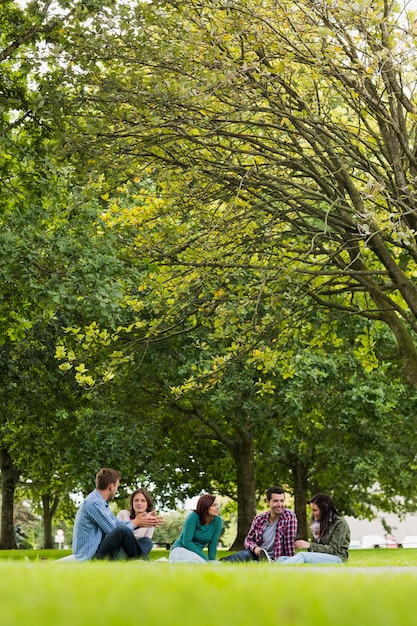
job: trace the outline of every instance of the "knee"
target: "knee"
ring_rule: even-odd
[[[152,550],[153,546],[154,545],[152,540],[148,537],[142,537],[137,539],[137,542],[142,551],[148,553]]]
[[[140,544],[148,546],[153,547],[153,541],[148,537],[143,537],[141,538],[140,539]]]
[[[124,537],[122,536],[127,536],[132,533],[132,530],[126,525],[120,525],[116,527],[115,531],[117,531],[119,535],[119,536]]]

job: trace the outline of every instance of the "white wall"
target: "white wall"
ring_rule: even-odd
[[[402,520],[394,514],[386,513],[379,513],[377,518],[371,521],[367,520],[361,520],[348,516],[345,518],[349,525],[351,532],[351,540],[361,540],[364,535],[379,535],[386,536],[386,532],[380,519],[384,519],[392,529],[391,536],[399,542],[403,542],[406,535],[417,535],[417,513],[409,514]]]

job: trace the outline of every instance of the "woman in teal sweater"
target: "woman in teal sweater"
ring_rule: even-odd
[[[178,539],[174,543],[170,551],[169,561],[173,563],[183,562],[192,563],[205,563],[216,560],[217,545],[222,528],[222,520],[219,514],[219,506],[214,495],[206,494],[199,498],[196,509],[192,511],[185,521],[182,531]],[[203,552],[205,546],[208,546],[208,556]]]

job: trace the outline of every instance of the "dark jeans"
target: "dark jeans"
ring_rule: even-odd
[[[136,539],[140,549],[138,558],[145,560],[149,560],[149,554],[152,549],[154,545],[152,541],[149,537],[141,537]],[[126,554],[122,548],[118,558],[121,560],[125,560],[128,558]]]
[[[93,559],[102,560],[104,559],[115,560],[119,558],[120,551],[123,550],[128,559],[140,558],[142,552],[138,542],[133,533],[131,528],[125,525],[119,525],[104,537]]]
[[[242,562],[247,561],[254,560],[258,561],[259,559],[251,550],[247,549],[242,550],[237,552],[229,556],[221,558],[220,561],[238,562]]]

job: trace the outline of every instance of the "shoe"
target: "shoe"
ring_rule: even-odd
[[[258,558],[259,561],[266,561],[270,563],[272,563],[273,562],[268,553],[265,549],[261,549]]]

